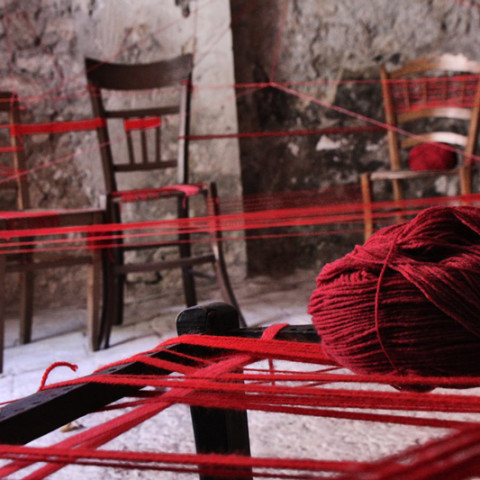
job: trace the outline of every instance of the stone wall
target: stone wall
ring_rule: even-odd
[[[315,81],[315,86],[296,86],[304,94],[378,120],[383,120],[378,74],[379,63],[396,66],[413,57],[447,52],[462,53],[479,61],[478,49],[480,14],[480,0],[354,0],[139,0],[134,2],[126,0],[7,0],[0,14],[0,89],[17,89],[22,99],[24,120],[34,122],[71,120],[92,117],[85,89],[83,59],[85,55],[128,62],[147,61],[174,56],[184,51],[194,51],[196,62],[194,81],[197,86],[193,100],[193,133],[235,133],[238,127],[241,132],[322,128],[359,124],[351,117],[303,98],[269,87],[235,98],[231,86],[235,82],[296,82]],[[204,141],[192,143],[193,181],[213,178],[218,182],[221,196],[238,198],[243,191],[246,195],[299,191],[327,191],[356,200],[359,172],[381,168],[387,159],[384,133],[244,139],[239,150],[237,140]],[[51,136],[43,135],[29,137],[27,147],[33,203],[42,208],[70,208],[96,204],[103,190],[96,136],[92,131]],[[361,224],[346,233],[330,235],[306,235],[297,239],[249,240],[247,246],[249,273],[287,273],[297,266],[319,266],[345,253],[362,240]],[[84,274],[64,271],[54,276],[40,275],[38,282],[38,303],[82,302]],[[242,242],[226,242],[229,263],[242,274],[246,256]],[[170,280],[138,277],[129,293],[136,294],[137,287],[157,294],[167,288]],[[12,275],[7,296],[15,301],[17,283]],[[431,186],[432,193],[451,186],[438,182]],[[177,4],[190,5],[190,15],[186,18]],[[53,167],[39,168],[58,159]],[[3,197],[2,208],[10,208]],[[292,233],[280,230],[263,233]]]
[[[378,82],[380,63],[395,67],[410,59],[445,52],[462,53],[474,60],[480,60],[480,54],[477,47],[480,39],[480,1],[404,0],[398,2],[387,0],[293,0],[284,2],[276,0],[231,0],[232,10],[236,82],[320,82],[310,87],[295,85],[291,87],[328,105],[332,103],[350,112],[383,121],[380,86]],[[245,195],[261,192],[284,192],[292,190],[322,190],[342,187],[349,195],[346,200],[360,198],[350,187],[359,184],[359,173],[377,169],[386,165],[387,155],[385,134],[371,134],[307,136],[261,139],[246,139],[241,141],[242,176]],[[353,117],[275,88],[264,88],[237,100],[240,131],[299,130],[359,124]],[[342,255],[362,240],[362,233],[306,236],[297,239],[259,240],[249,242],[247,249],[250,272],[258,273],[278,270],[288,273],[297,266],[320,265]],[[455,192],[455,185],[446,185],[445,177],[429,187],[428,195],[441,191]]]
[[[211,85],[232,85],[234,81],[230,27],[229,1],[201,2],[190,5],[190,16],[183,16],[181,8],[175,0],[50,0],[39,2],[24,0],[10,0],[0,12],[0,90],[17,90],[23,106],[22,117],[27,122],[67,121],[93,117],[85,85],[84,56],[127,63],[151,61],[173,57],[185,52],[194,53],[195,65],[193,82],[196,86],[192,100],[192,134],[228,133],[237,131],[236,107],[232,89],[224,88],[220,91],[201,87]],[[73,132],[59,135],[35,135],[27,139],[28,168],[32,170],[29,177],[33,205],[42,208],[71,208],[97,205],[104,188],[96,132]],[[216,181],[221,196],[241,196],[237,140],[196,141],[191,144],[191,177],[192,182],[210,179]],[[82,304],[85,300],[84,290],[85,270],[63,269],[56,271],[37,275],[37,305]],[[160,295],[171,290],[171,282],[178,283],[178,277],[167,275],[161,277],[149,275],[133,278],[129,290],[129,297],[137,295],[139,288],[146,295]],[[245,261],[245,250],[243,242],[226,242],[227,260],[234,274],[243,276]],[[18,283],[11,274],[7,296],[12,308],[16,308]],[[11,199],[2,197],[2,209],[14,208]],[[156,219],[158,212],[150,209],[150,213]],[[126,187],[135,187],[127,182]]]

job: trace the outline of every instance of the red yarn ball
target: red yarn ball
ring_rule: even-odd
[[[457,156],[450,146],[442,143],[423,143],[416,146],[409,151],[408,159],[409,167],[410,169],[415,171],[432,170],[448,170],[454,168],[457,163]]]
[[[324,350],[333,360],[355,372],[429,376],[480,376],[480,209],[468,206],[456,207],[436,207],[425,210],[408,223],[385,228],[377,232],[362,246],[358,246],[344,257],[325,266],[318,276],[316,289],[312,293],[309,308],[315,326],[321,337]]]

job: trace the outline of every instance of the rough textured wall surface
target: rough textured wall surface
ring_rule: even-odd
[[[458,2],[451,0],[403,0],[399,2],[388,0],[259,0],[231,0],[232,10],[236,82],[317,82],[311,86],[293,84],[292,88],[325,104],[333,104],[350,112],[383,121],[380,86],[377,81],[381,62],[393,68],[412,58],[448,52],[464,54],[474,60],[480,60],[478,45],[480,38],[480,3],[476,0]],[[322,190],[341,187],[351,201],[360,198],[349,186],[358,185],[359,173],[380,168],[387,163],[386,137],[383,133],[372,134],[307,136],[241,140],[242,176],[245,194],[299,190]],[[259,131],[309,129],[360,124],[354,117],[311,101],[305,96],[295,96],[267,86],[237,100],[240,131]],[[363,239],[361,233],[347,233],[339,235],[304,236],[297,239],[258,240],[249,242],[247,247],[249,272],[256,273],[277,270],[287,273],[297,266],[322,264],[342,255]],[[427,194],[455,191],[456,186],[449,184],[442,178],[430,186]]]
[[[190,5],[190,15],[186,18],[174,0],[43,0],[37,3],[26,0],[7,0],[0,12],[0,90],[17,90],[24,108],[23,119],[28,122],[67,121],[93,117],[85,85],[84,56],[129,63],[146,62],[173,57],[185,52],[193,52],[195,60],[194,79],[195,88],[192,100],[192,134],[236,132],[237,128],[236,107],[232,91],[225,87],[219,92],[206,87],[213,84],[232,85],[234,81],[230,29],[230,8],[227,0],[201,1]],[[98,205],[98,199],[104,190],[96,132],[74,132],[58,135],[36,135],[28,138],[26,148],[33,205],[43,208],[71,208]],[[209,179],[216,181],[221,196],[241,196],[237,140],[191,142],[191,178],[193,182]],[[85,270],[68,268],[37,275],[37,304],[84,303],[84,293]],[[141,275],[131,278],[128,297],[135,297],[139,290],[146,294],[160,295],[179,282],[179,276],[167,274],[161,276]],[[243,275],[246,251],[242,242],[227,242],[226,247],[228,264],[236,267],[236,274]],[[7,297],[13,307],[17,305],[18,285],[15,275],[10,275]],[[2,209],[13,209],[12,198],[1,197]],[[149,212],[155,219],[159,212],[150,208]]]
[[[176,2],[172,0],[50,0],[7,0],[0,12],[0,89],[17,89],[23,101],[25,120],[35,122],[70,120],[92,116],[84,86],[83,57],[116,58],[120,61],[145,61],[177,55],[182,51],[194,51],[196,56],[194,104],[193,133],[231,133],[238,129],[233,91],[223,86],[234,83],[229,23],[232,18],[236,82],[292,81],[297,82],[314,81],[316,85],[295,87],[304,94],[369,117],[383,120],[378,75],[378,64],[399,65],[409,58],[444,52],[463,53],[478,61],[480,2],[476,0],[354,0],[196,0]],[[192,143],[193,179],[216,178],[222,196],[238,197],[243,189],[245,194],[324,190],[355,200],[359,172],[380,168],[386,161],[385,135],[377,134],[305,136],[241,140],[241,170],[236,139]],[[96,204],[103,185],[95,134],[84,132],[51,136],[43,135],[29,137],[27,145],[29,168],[36,168],[29,177],[35,206],[68,208]],[[303,98],[268,87],[237,97],[238,123],[242,132],[333,127],[359,124],[353,118]],[[312,235],[291,239],[250,240],[247,246],[250,273],[287,273],[297,266],[320,265],[345,253],[362,240],[360,225],[357,231],[339,235]],[[38,302],[84,301],[77,292],[83,291],[84,272],[65,270],[53,277],[40,275],[38,281]],[[171,279],[143,276],[133,279],[132,294],[139,288],[157,293],[168,286]],[[238,242],[226,242],[229,265],[244,265],[244,247]],[[433,193],[445,188],[456,189],[441,179],[430,187]],[[18,284],[12,274],[7,297],[14,300]],[[185,19],[176,3],[190,4],[191,15]],[[53,168],[38,168],[59,159]],[[8,208],[8,199],[2,197],[2,208]]]

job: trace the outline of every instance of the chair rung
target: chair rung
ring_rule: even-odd
[[[116,164],[113,169],[117,172],[131,172],[144,171],[155,170],[163,168],[173,168],[177,166],[177,160],[163,160],[159,162],[140,163],[130,164]]]
[[[115,265],[114,270],[115,274],[124,274],[140,272],[156,271],[198,265],[206,263],[212,263],[216,261],[214,254],[208,254],[184,258],[180,258],[173,260],[159,262],[124,265]]]
[[[21,264],[20,263],[10,264],[7,260],[6,271],[9,272],[18,272],[34,270],[48,268],[58,268],[77,265],[81,265],[88,264],[92,263],[92,256],[81,256],[83,257],[78,257],[66,259],[64,258],[55,260],[43,261],[34,262]]]
[[[14,180],[6,180],[1,183],[0,184],[0,190],[12,190],[17,188],[18,186],[16,181]]]
[[[147,245],[131,245],[131,246],[127,244],[119,245],[119,249],[120,248],[124,251],[132,251],[143,250],[156,249],[166,247],[176,247],[178,248],[180,244],[179,244],[178,240],[177,242],[172,241],[172,242],[165,243],[167,242],[149,244]]]
[[[179,110],[178,106],[166,106],[162,107],[157,107],[142,109],[137,109],[134,114],[139,118],[144,117],[161,116],[178,114]],[[132,114],[132,110],[110,110],[105,112],[105,116],[108,118],[120,118],[129,119],[133,116]]]
[[[193,269],[192,274],[196,277],[209,279],[207,280],[215,280],[216,276],[212,274],[210,274],[206,272],[194,270]]]

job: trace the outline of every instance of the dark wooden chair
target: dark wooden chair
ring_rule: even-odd
[[[401,68],[389,72],[383,66],[380,71],[386,124],[388,125],[387,136],[390,162],[388,170],[365,173],[361,176],[365,224],[365,239],[373,233],[373,181],[388,181],[392,182],[393,200],[400,203],[404,198],[404,182],[420,179],[426,180],[444,175],[459,177],[460,193],[466,195],[471,194],[472,156],[476,152],[480,106],[480,62],[471,61],[462,55],[445,54],[440,56],[418,59],[407,63]],[[414,170],[407,168],[408,155],[412,148],[424,143],[433,143],[440,148],[454,149],[460,158],[456,166],[448,169]],[[399,213],[398,220],[403,218]]]
[[[105,120],[105,125],[97,129],[105,181],[108,221],[117,224],[125,222],[121,206],[126,203],[138,204],[155,201],[159,203],[173,202],[164,213],[184,221],[189,217],[190,196],[203,196],[205,203],[204,215],[214,217],[219,213],[216,187],[213,181],[189,185],[189,144],[192,55],[183,55],[173,59],[147,64],[115,64],[87,58],[85,67],[94,115]],[[104,277],[107,282],[106,297],[104,303],[106,309],[107,327],[105,338],[107,345],[111,326],[123,322],[124,288],[125,278],[129,273],[144,272],[158,272],[168,269],[181,269],[186,306],[197,305],[195,275],[206,275],[205,271],[197,271],[200,264],[212,264],[222,297],[227,302],[239,308],[228,277],[221,245],[221,235],[216,228],[202,245],[209,250],[199,253],[194,252],[187,228],[181,234],[172,236],[166,241],[142,244],[119,240],[111,249]],[[126,261],[125,251],[157,250],[163,247],[170,249],[165,260],[138,260]],[[122,175],[130,178],[129,187],[144,174],[142,189],[122,189],[120,184]],[[174,145],[177,150],[175,159],[169,151]],[[171,130],[178,121],[178,135]],[[161,140],[168,135],[172,136],[170,143]],[[161,219],[157,210],[154,215],[156,221]],[[153,220],[144,215],[143,219]],[[124,140],[119,147],[119,139]]]
[[[96,248],[86,249],[86,253],[78,255],[67,251],[45,252],[42,248],[37,249],[36,242],[41,242],[42,237],[36,237],[27,232],[33,229],[81,227],[104,223],[104,212],[100,209],[92,208],[51,211],[31,208],[28,177],[22,133],[20,128],[21,121],[17,94],[10,92],[0,92],[0,114],[4,119],[0,122],[5,129],[9,128],[9,144],[2,147],[0,151],[7,160],[2,162],[3,175],[0,181],[0,189],[5,200],[10,190],[16,204],[15,211],[0,211],[0,231],[4,231],[0,260],[0,372],[3,365],[4,321],[4,292],[7,272],[16,272],[20,273],[20,343],[31,342],[34,301],[34,275],[36,270],[63,267],[73,267],[85,264],[89,265],[87,288],[88,317],[87,326],[90,348],[96,351],[99,347],[100,333],[100,305],[102,285],[101,278],[101,250]],[[5,246],[6,239],[10,242],[15,241],[15,234],[18,238],[18,248]],[[94,237],[87,235],[85,242],[91,246],[94,241]],[[21,230],[27,230],[23,236]]]

